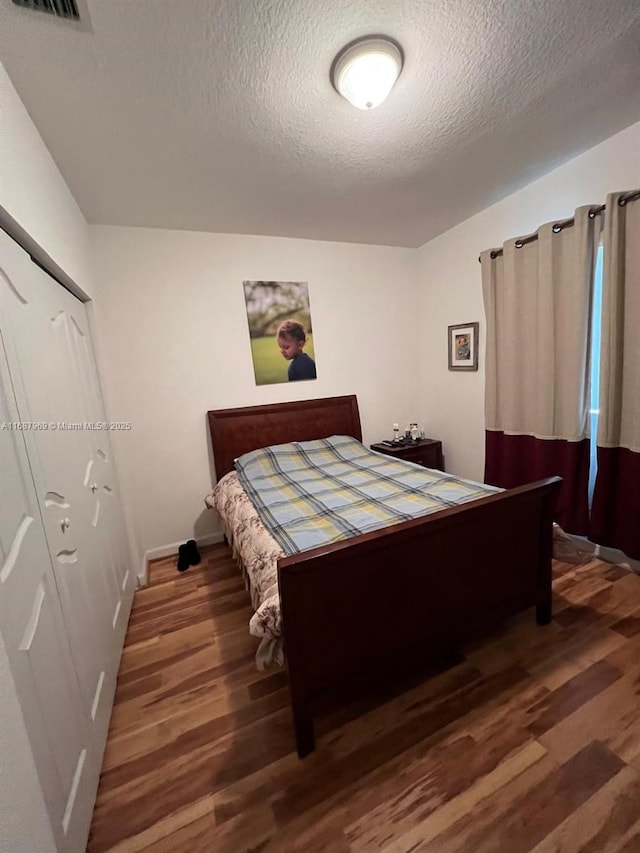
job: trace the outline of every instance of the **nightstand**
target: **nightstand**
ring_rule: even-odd
[[[425,438],[403,445],[392,446],[380,443],[371,444],[371,449],[377,452],[427,467],[444,471],[444,462],[441,441]]]

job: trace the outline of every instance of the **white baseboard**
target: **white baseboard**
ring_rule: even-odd
[[[149,562],[161,558],[178,554],[179,546],[187,540],[172,543],[145,551],[142,561],[141,572],[137,574],[138,582],[138,587],[145,587],[148,583]],[[206,535],[201,537],[196,540],[199,547],[204,547],[213,544],[221,543],[225,537],[221,532]]]

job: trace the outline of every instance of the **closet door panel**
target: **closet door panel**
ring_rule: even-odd
[[[82,703],[64,625],[22,432],[8,427],[18,420],[2,341],[0,337],[0,435],[0,468],[2,472],[2,488],[0,492],[0,627],[15,683],[53,832],[60,850],[81,850],[88,832],[99,773],[82,709]],[[0,279],[5,274],[0,267]]]
[[[100,551],[105,557],[105,570],[113,579],[115,599],[112,623],[120,642],[124,640],[130,600],[134,589],[133,576],[128,570],[124,526],[117,502],[119,498],[108,429],[97,428],[107,424],[99,388],[99,382],[90,342],[85,312],[69,294],[64,294],[69,320],[69,340],[78,388],[82,396],[85,415],[96,428],[87,433],[91,442],[91,457],[87,471],[86,486],[92,494],[87,497],[92,507],[92,523],[100,542]]]
[[[24,433],[36,485],[49,548],[53,558],[56,579],[86,712],[90,716],[99,686],[104,679],[112,658],[110,643],[110,614],[115,607],[115,596],[97,563],[102,559],[93,542],[90,509],[84,501],[91,449],[89,434],[86,430],[60,427],[83,423],[81,406],[68,356],[67,316],[56,298],[56,291],[38,281],[38,273],[45,277],[30,261],[20,270],[19,284],[22,301],[18,304],[10,299],[4,300],[9,314],[8,333],[13,348],[8,353],[21,421],[47,425],[48,429],[32,429]]]

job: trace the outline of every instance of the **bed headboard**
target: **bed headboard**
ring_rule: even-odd
[[[234,468],[234,459],[243,454],[262,447],[294,441],[305,441],[328,437],[335,434],[352,436],[361,441],[362,435],[357,399],[355,395],[208,411],[208,416],[217,480]]]

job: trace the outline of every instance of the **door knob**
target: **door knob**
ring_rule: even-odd
[[[94,483],[93,483],[90,488],[93,494],[94,493],[98,490],[98,485]]]
[[[61,523],[61,528],[63,533],[70,527],[70,523],[71,523],[69,518],[64,518]]]

